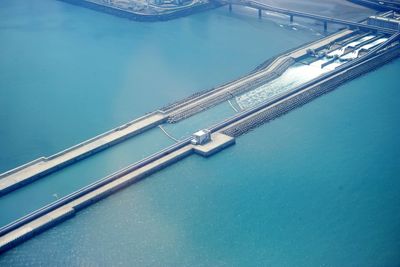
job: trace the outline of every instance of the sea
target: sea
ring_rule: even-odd
[[[400,96],[399,85],[400,61],[398,59],[238,138],[235,145],[209,158],[193,155],[79,212],[76,216],[0,255],[0,266],[400,266]],[[269,58],[324,36],[323,25],[317,22],[295,19],[295,24],[290,24],[287,17],[269,13],[259,20],[256,11],[237,7],[231,12],[225,7],[170,21],[152,23],[136,22],[54,0],[1,0],[0,6],[0,173],[43,156],[48,156],[196,92],[223,84],[244,75]],[[159,128],[149,131],[0,198],[0,227],[34,210],[174,143]],[[165,128],[178,139],[234,113],[226,103],[215,110]],[[333,5],[324,5],[324,15],[354,19],[371,15],[374,11],[345,3],[346,12]],[[284,7],[303,9],[306,1],[286,1]],[[297,72],[286,79],[301,79],[301,73]]]

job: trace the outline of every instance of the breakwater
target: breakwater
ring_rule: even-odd
[[[158,125],[164,122],[166,119],[165,115],[161,112],[154,112],[149,114],[106,132],[67,149],[49,157],[42,157],[6,172],[0,175],[0,196],[18,188],[44,176],[61,169],[67,166],[108,148]]]
[[[358,30],[351,30],[343,29],[337,33],[329,35],[323,38],[305,43],[281,53],[280,54],[266,60],[253,69],[253,70],[246,74],[233,81],[228,82],[214,88],[210,88],[199,91],[189,96],[166,105],[159,110],[161,110],[166,113],[174,111],[185,105],[186,105],[201,98],[212,94],[222,90],[228,86],[249,77],[254,74],[258,73],[262,71],[268,71],[271,65],[276,61],[281,58],[289,56],[296,51],[300,51],[304,52],[305,48],[307,49],[311,48],[317,51],[323,47],[330,44],[334,47],[334,44],[339,43],[343,40],[348,39],[349,37],[357,39],[359,35],[364,36],[370,33],[358,33]],[[302,59],[300,57],[307,55],[303,53],[303,54],[297,56],[296,60]],[[322,43],[322,47],[317,45]]]
[[[89,1],[75,0],[58,0],[97,11],[116,16],[137,21],[150,22],[163,21],[170,20],[186,16],[216,8],[221,6],[221,4],[215,1],[210,1],[206,3],[199,4],[184,8],[180,8],[172,11],[166,11],[162,13],[157,13],[151,14],[135,12],[128,10],[109,6]]]
[[[24,185],[76,162],[129,138],[161,124],[165,122],[173,123],[184,119],[212,107],[237,95],[279,77],[283,72],[297,60],[307,55],[309,50],[317,50],[338,40],[341,40],[347,36],[354,34],[352,30],[344,30],[308,44],[292,51],[281,55],[277,57],[266,67],[261,70],[217,88],[189,98],[172,105],[165,109],[156,111],[98,136],[67,149],[48,158],[43,157],[9,171],[0,175],[0,195],[3,195]]]
[[[291,51],[283,54],[268,62],[268,66],[263,65],[258,67],[261,71],[255,71],[244,77],[217,88],[210,91],[207,91],[199,95],[195,95],[171,105],[170,105],[162,110],[168,114],[168,123],[175,123],[223,102],[235,96],[250,90],[260,85],[268,82],[278,77],[288,69],[295,61],[300,59],[307,55],[309,50],[317,50],[338,40],[341,40],[347,36],[354,34],[353,31],[345,29],[337,33],[333,34],[321,39],[302,46],[297,49]]]
[[[203,145],[191,145],[190,138],[181,141],[165,149],[125,168],[98,181],[81,189],[58,200],[17,220],[12,223],[0,228],[0,253],[5,251],[51,227],[71,217],[80,210],[112,194],[117,191],[150,175],[194,153],[206,157],[210,156],[235,143],[235,139],[231,137],[218,133],[214,133],[210,142]]]
[[[0,251],[4,251],[14,246],[70,217],[83,208],[129,185],[194,153],[204,156],[209,156],[235,143],[234,137],[242,134],[265,122],[283,114],[310,101],[316,97],[332,90],[343,83],[376,68],[400,55],[398,40],[400,34],[396,34],[361,58],[349,62],[339,67],[335,70],[275,99],[271,102],[265,103],[252,109],[242,112],[228,119],[209,128],[212,133],[211,141],[203,145],[192,145],[189,137],[155,154],[98,181],[52,203],[0,229]]]
[[[217,95],[214,95],[207,99],[205,99],[203,94],[201,103],[194,103],[194,105],[188,105],[177,111],[170,114],[168,118],[168,123],[175,123],[182,120],[192,116],[198,113],[215,106],[231,98],[236,95],[243,93],[252,89],[275,79],[284,73],[295,61],[291,58],[284,58],[271,70],[267,73],[258,78],[248,81],[242,83],[238,85],[233,85],[232,88]]]
[[[234,138],[256,127],[312,100],[319,96],[332,90],[341,84],[376,68],[400,55],[397,42],[399,33],[367,54],[364,58],[358,59],[343,65],[336,70],[312,81],[300,88],[297,88],[281,97],[247,111],[242,112],[237,115],[209,128],[212,133],[212,141],[204,145],[192,145],[189,138],[181,141],[155,154],[79,190],[0,229],[0,251],[5,251],[43,231],[72,216],[78,211],[91,204],[129,185],[194,153],[204,156],[209,156],[235,143]]]
[[[348,69],[346,69],[330,77],[303,89],[304,86],[293,90],[290,97],[284,96],[286,97],[277,97],[262,106],[268,106],[264,109],[258,108],[259,110],[255,112],[251,116],[238,120],[234,123],[217,126],[220,128],[223,126],[228,125],[221,131],[225,134],[233,137],[237,137],[267,122],[285,114],[296,108],[300,107],[316,98],[333,90],[342,84],[356,78],[385,64],[400,56],[400,49],[397,47],[393,47],[383,52]],[[319,77],[317,80],[321,80]]]

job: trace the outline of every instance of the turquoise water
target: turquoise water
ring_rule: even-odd
[[[1,1],[0,6],[0,105],[1,137],[0,171],[4,171],[38,157],[50,155],[102,132],[199,90],[216,86],[244,74],[252,69],[263,60],[279,52],[318,37],[313,33],[306,31],[286,37],[288,30],[279,32],[282,38],[278,43],[270,45],[267,50],[262,44],[268,42],[268,30],[275,29],[276,25],[271,22],[263,22],[253,18],[231,16],[226,10],[219,10],[165,23],[137,23],[51,0],[36,2],[22,1]],[[5,224],[48,203],[165,147],[172,142],[157,129],[148,133],[54,174],[0,199],[0,226]],[[173,134],[180,137],[218,121],[230,113],[219,113],[213,119],[207,113],[199,120],[195,119],[174,128]],[[31,200],[17,209],[17,203],[24,203],[27,199]]]
[[[0,256],[0,266],[42,265],[49,266],[108,266],[112,265],[149,266],[398,266],[400,262],[400,182],[398,174],[400,170],[400,126],[397,83],[400,64],[398,60],[353,82],[239,138],[236,145],[208,159],[192,156],[86,209],[71,219]],[[0,130],[2,150],[0,168],[5,170],[36,157],[52,153],[200,89],[211,87],[242,75],[270,56],[316,37],[314,32],[282,28],[273,23],[235,14],[230,15],[223,9],[165,23],[143,24],[120,19],[54,1],[17,1],[0,1]],[[154,140],[151,150],[171,142],[156,131],[143,139],[136,139],[113,149],[121,152],[99,155],[105,163],[116,168],[133,160]],[[29,208],[28,202],[41,203],[33,198],[24,199],[24,191],[19,191],[19,200],[5,210],[1,206],[6,199],[0,198],[0,216],[16,216]],[[60,171],[59,188],[80,186],[81,180],[74,178],[70,184]],[[193,127],[215,117],[208,113],[186,122],[188,127]],[[93,164],[93,168],[83,169],[85,177],[95,178],[100,167],[89,160],[81,164]],[[27,194],[51,197],[53,186],[48,191],[44,189]],[[177,125],[169,129],[177,135],[185,135],[184,128]],[[232,112],[227,105],[222,105],[218,116]]]
[[[46,176],[30,184],[12,192],[0,198],[0,211],[6,211],[0,215],[0,226],[3,226],[31,212],[44,206],[97,180],[117,171],[158,151],[174,143],[162,133],[160,129],[156,128],[149,131],[144,135],[139,135],[126,141],[103,152],[94,155],[82,161],[80,161],[62,170]],[[25,203],[21,205],[16,208],[16,203]]]
[[[0,156],[0,171],[4,171],[42,156],[52,154],[133,119],[200,90],[216,86],[243,75],[266,59],[295,46],[318,37],[314,33],[277,28],[275,23],[236,15],[230,15],[225,8],[163,23],[138,23],[70,5],[54,0],[2,0],[0,4],[0,115],[0,146],[3,152]],[[271,43],[271,31],[277,40]]]
[[[289,30],[277,32],[283,39],[265,49],[262,44],[268,43],[268,30],[276,30],[276,25],[271,22],[259,21],[253,17],[243,18],[232,16],[225,10],[219,10],[165,23],[137,23],[51,0],[34,4],[30,1],[4,1],[0,3],[0,54],[1,59],[0,68],[0,119],[2,123],[0,144],[3,152],[0,157],[0,172],[41,156],[52,154],[150,111],[186,96],[200,89],[216,86],[244,74],[252,69],[263,60],[277,53],[318,37],[308,30],[288,36]],[[0,225],[4,225],[19,217],[167,146],[172,143],[158,128],[151,132],[88,159],[36,182],[27,187],[7,195],[0,200]],[[173,126],[171,134],[179,138],[228,116],[233,112],[227,106],[224,111],[213,114],[207,112],[185,123]],[[24,203],[27,199],[31,201],[15,209],[16,203]],[[239,36],[246,36],[244,41]]]
[[[15,265],[33,264],[78,266],[87,265],[190,266],[397,266],[400,261],[398,250],[400,243],[400,179],[399,106],[400,93],[396,86],[400,62],[398,60],[368,75],[351,82],[295,111],[290,113],[239,138],[236,145],[208,159],[193,156],[88,208],[73,218],[8,252],[0,259],[0,263]]]

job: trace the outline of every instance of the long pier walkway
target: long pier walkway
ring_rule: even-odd
[[[308,50],[314,50],[332,43],[335,41],[353,33],[353,30],[344,30],[316,41],[276,58],[270,65],[263,69],[238,80],[236,80],[224,86],[214,89],[210,93],[201,95],[196,98],[186,101],[179,105],[167,110],[168,116],[168,121],[173,123],[191,116],[199,112],[229,99],[233,96],[250,90],[279,76],[296,60],[308,54]]]
[[[93,154],[103,150],[133,136],[141,133],[164,122],[167,118],[166,115],[160,112],[155,112],[126,124],[81,143],[54,155],[49,157],[43,157],[9,171],[0,175],[0,196],[5,194],[21,186],[60,169],[72,163],[83,159]]]
[[[290,66],[298,59],[306,55],[311,50],[316,50],[321,47],[331,44],[340,39],[355,32],[350,29],[346,29],[335,34],[331,35],[278,57],[267,66],[242,78],[171,106],[165,109],[156,111],[136,120],[121,126],[63,151],[50,157],[43,157],[4,173],[0,175],[0,196],[5,194],[39,178],[58,170],[118,143],[126,139],[166,122],[173,123],[179,121],[218,104],[230,99],[235,95],[241,94],[278,77]],[[251,0],[233,0],[224,3],[249,6],[261,10],[266,10],[286,14],[292,17],[295,16],[304,17],[328,22],[341,24],[359,29],[371,31],[378,31],[382,33],[394,33],[396,31],[362,23],[349,21],[317,15],[275,7]]]
[[[332,90],[345,81],[352,79],[387,62],[400,55],[399,43],[400,33],[396,33],[381,44],[375,47],[361,57],[348,62],[338,67],[332,71],[257,106],[248,110],[243,111],[209,128],[211,139],[206,144],[194,144],[190,138],[179,141],[171,146],[156,153],[117,172],[95,182],[15,221],[10,224],[0,228],[0,252],[6,250],[56,224],[72,216],[78,211],[124,187],[176,162],[185,157],[194,153],[204,156],[209,156],[235,143],[234,137],[268,120],[279,116],[292,109],[301,105],[326,92]],[[170,111],[165,113],[158,111],[145,116],[80,144],[57,154],[49,158],[44,158],[10,171],[2,175],[11,181],[18,183],[17,178],[33,179],[97,152],[134,135],[161,124],[168,120],[172,114],[188,107],[195,107],[201,103],[212,103],[220,100],[220,95],[226,95],[226,89],[231,97],[233,93],[229,91],[234,85],[230,84],[217,91],[208,93],[201,97],[173,107]],[[270,64],[269,68],[255,73],[238,81],[239,86],[247,86],[260,80],[265,80],[266,76],[290,60],[306,55],[308,49],[316,49],[331,43],[353,32],[349,30],[345,30],[338,33],[295,50],[280,57]]]
[[[266,121],[281,115],[290,110],[301,105],[326,92],[335,88],[346,81],[352,79],[385,63],[400,55],[399,43],[400,33],[391,36],[388,40],[374,48],[362,57],[346,63],[336,69],[271,100],[253,108],[241,112],[207,129],[211,132],[211,139],[206,144],[192,144],[191,138],[183,139],[175,144],[100,180],[60,199],[4,227],[0,228],[0,252],[6,250],[52,226],[72,216],[78,211],[91,204],[111,194],[120,189],[180,160],[185,157],[194,153],[204,156],[209,156],[235,143],[234,137]],[[115,129],[106,135],[110,135],[114,131],[121,131],[132,126],[124,135],[113,136],[110,140],[118,140],[130,134],[134,134],[165,121],[166,114],[151,114],[120,129]]]
[[[191,116],[199,112],[229,99],[233,96],[247,91],[259,85],[267,82],[277,77],[281,74],[297,59],[306,55],[309,49],[315,49],[329,44],[354,32],[350,30],[345,30],[311,43],[284,55],[279,56],[270,64],[265,68],[206,93],[173,106],[169,109],[156,111],[147,115],[88,140],[49,157],[43,157],[6,172],[0,175],[0,196],[8,193],[22,186],[51,173],[59,170],[75,162],[108,148],[138,134],[142,133],[149,129],[160,125],[166,122],[176,122]]]

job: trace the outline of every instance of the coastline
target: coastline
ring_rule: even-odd
[[[197,5],[168,12],[158,14],[154,14],[136,13],[131,11],[113,7],[99,4],[93,2],[78,0],[59,0],[67,3],[91,9],[97,11],[112,15],[137,21],[148,22],[165,21],[191,15],[196,13],[205,11],[222,6],[222,4],[212,1],[205,4]]]

